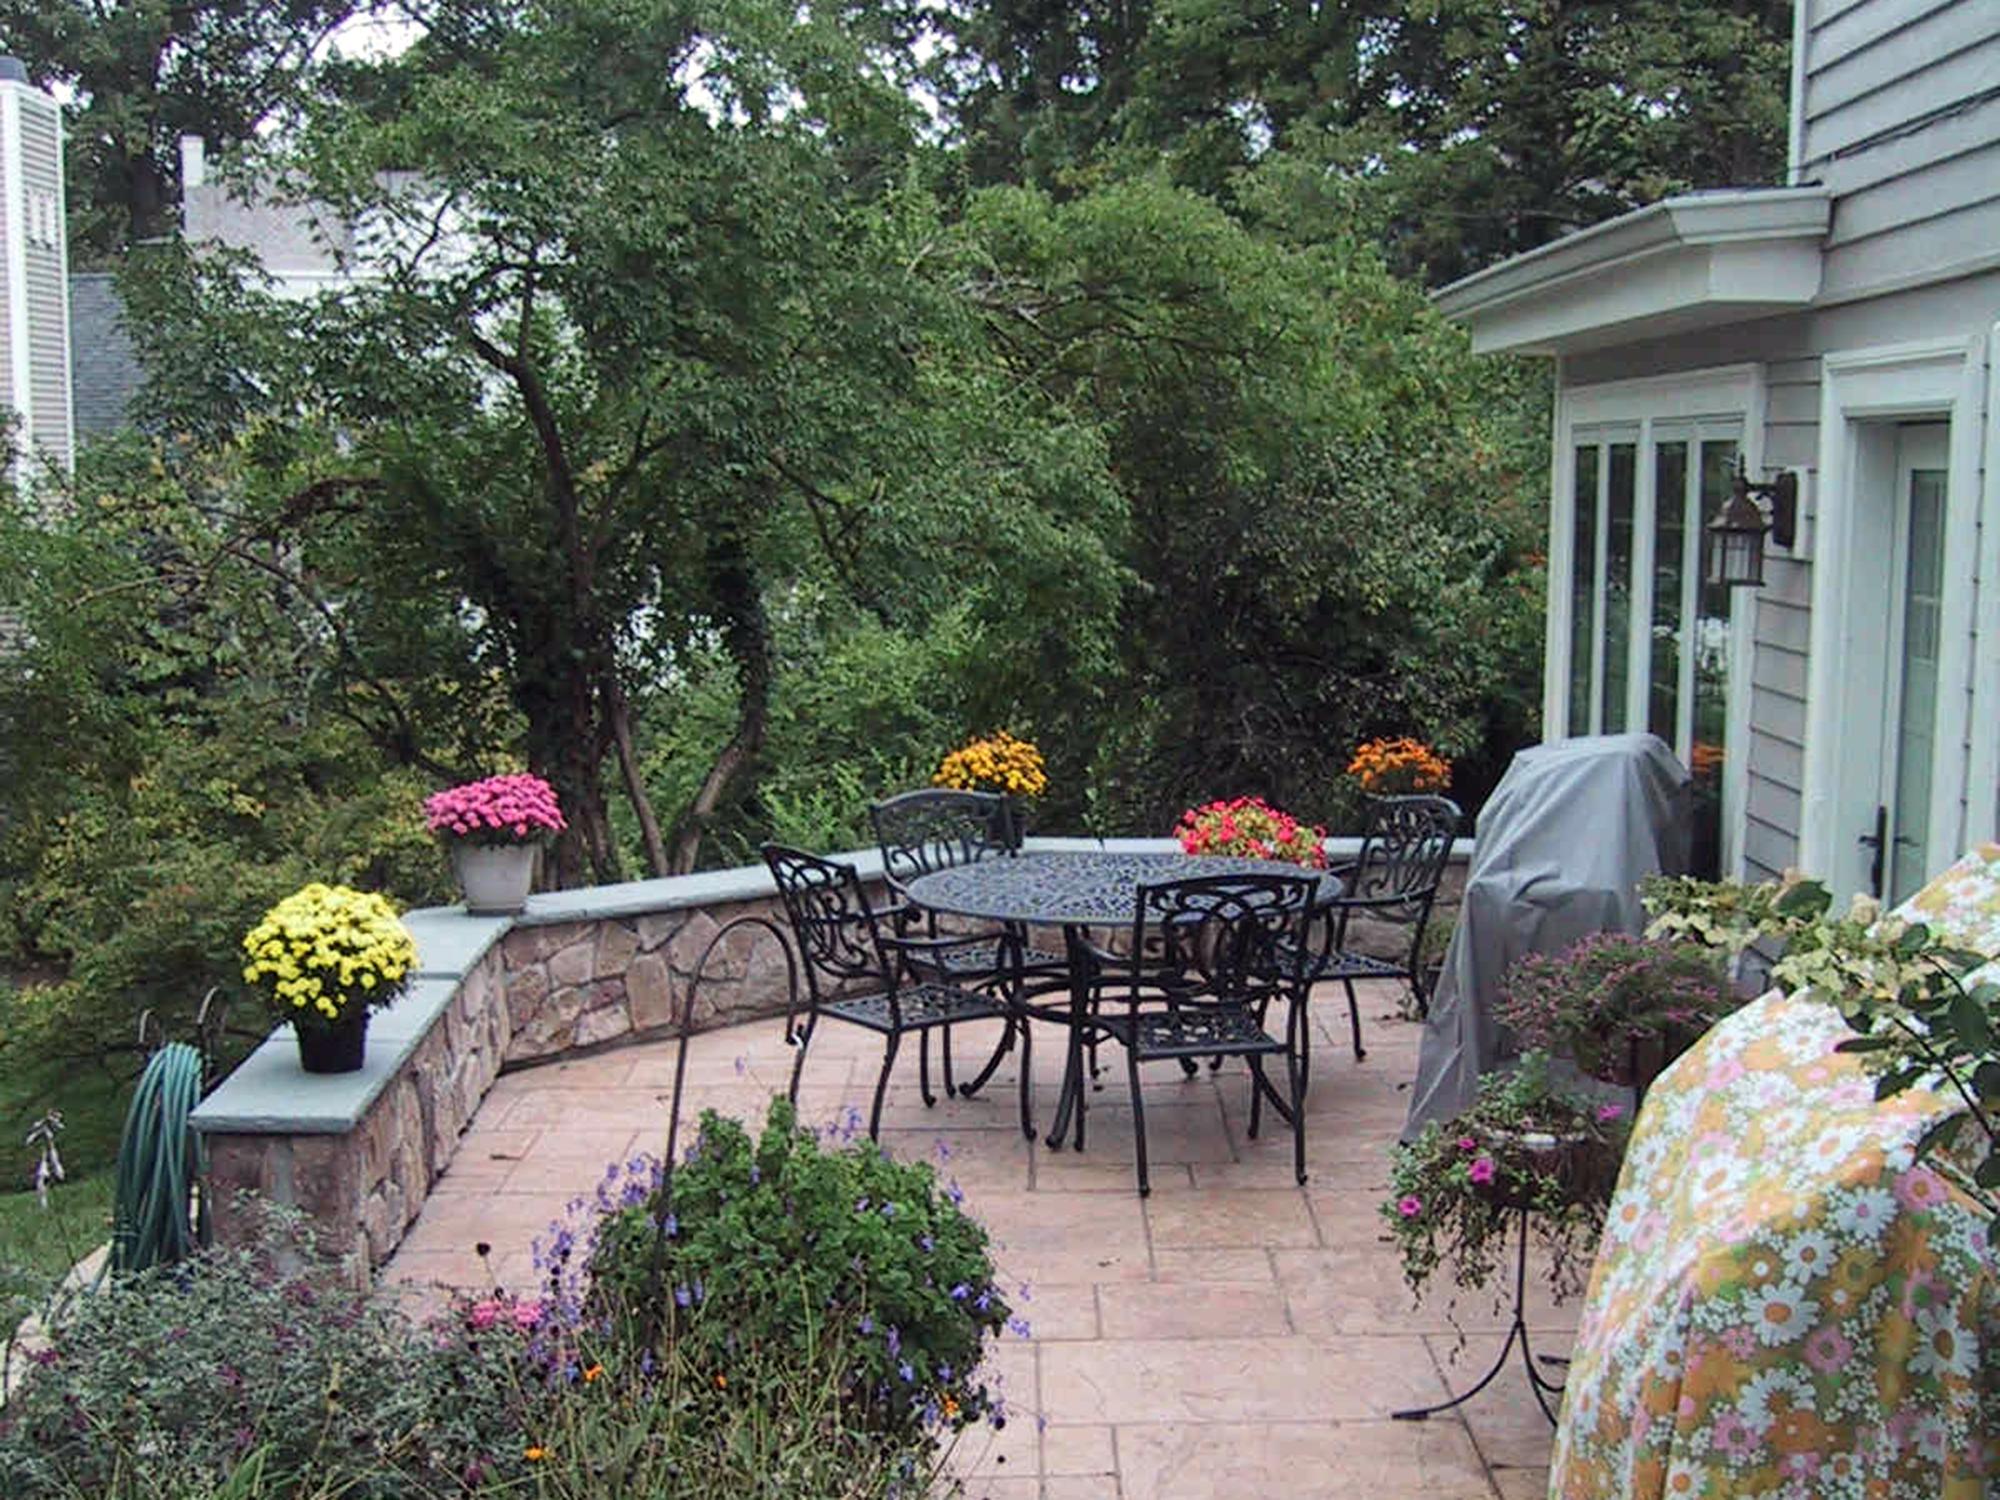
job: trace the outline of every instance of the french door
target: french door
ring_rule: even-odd
[[[1878,756],[1879,774],[1875,827],[1860,836],[1871,852],[1870,882],[1874,893],[1894,903],[1905,899],[1925,883],[1932,865],[1930,813],[1938,746],[1937,733],[1949,428],[1943,423],[1903,424],[1896,433],[1889,567],[1891,585],[1884,603],[1885,681]]]

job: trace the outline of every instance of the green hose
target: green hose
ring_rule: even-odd
[[[151,1057],[139,1081],[124,1125],[116,1171],[111,1267],[122,1273],[185,1260],[206,1236],[206,1211],[194,1207],[194,1187],[203,1165],[203,1152],[187,1121],[202,1093],[203,1068],[201,1054],[186,1042],[162,1045]]]

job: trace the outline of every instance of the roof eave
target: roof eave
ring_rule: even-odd
[[[1479,352],[1559,353],[1793,310],[1810,303],[1818,293],[1820,248],[1830,223],[1831,199],[1826,189],[1817,186],[1702,193],[1667,199],[1497,264],[1432,293],[1434,303],[1446,316],[1467,325]]]

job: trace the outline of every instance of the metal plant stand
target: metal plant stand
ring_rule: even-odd
[[[1550,1380],[1541,1373],[1538,1363],[1566,1364],[1560,1357],[1533,1354],[1525,1313],[1525,1295],[1529,1209],[1523,1206],[1514,1210],[1518,1216],[1518,1241],[1512,1319],[1507,1335],[1491,1367],[1471,1388],[1443,1402],[1426,1407],[1393,1411],[1393,1420],[1420,1421],[1466,1403],[1487,1387],[1502,1372],[1517,1341],[1520,1346],[1522,1361],[1537,1402],[1552,1427],[1558,1420],[1548,1397],[1561,1395],[1564,1383]]]

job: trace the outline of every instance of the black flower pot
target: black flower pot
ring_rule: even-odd
[[[318,1025],[294,1023],[303,1072],[319,1074],[334,1074],[358,1071],[363,1067],[369,1012],[358,1007],[338,1022]]]

